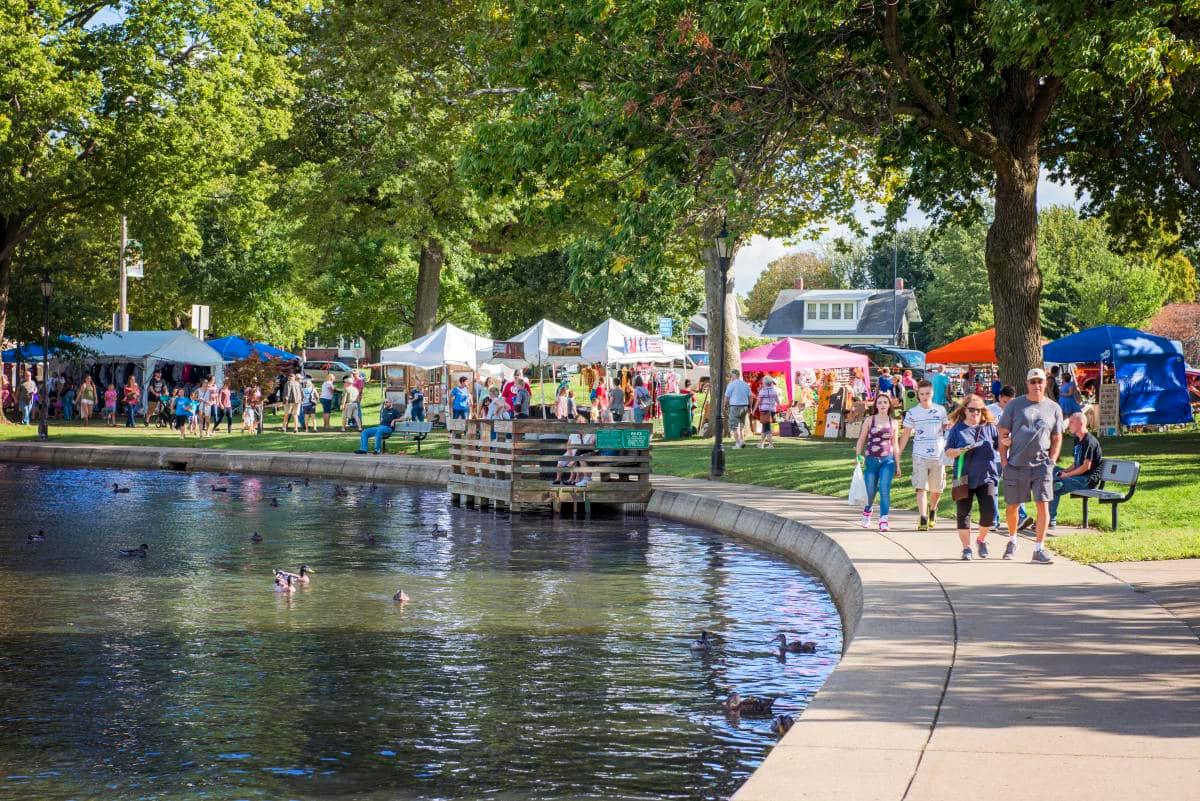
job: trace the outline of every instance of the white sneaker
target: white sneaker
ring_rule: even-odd
[[[863,513],[861,527],[868,530],[871,526],[872,520],[872,512],[869,510]]]
[[[576,482],[575,487],[586,487],[589,483],[589,478],[583,478]]]

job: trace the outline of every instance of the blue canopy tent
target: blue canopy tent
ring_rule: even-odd
[[[262,361],[266,361],[271,358],[277,358],[286,361],[303,361],[300,357],[276,347],[262,342],[250,342],[238,336],[231,336],[222,338],[208,340],[207,344],[215,350],[227,361],[233,361],[248,358],[252,350],[257,351]]]
[[[28,364],[41,362],[43,357],[43,350],[40,344],[30,343],[15,348],[6,349],[0,352],[0,359],[3,363],[10,364],[18,362]],[[53,342],[50,351],[50,358],[54,359],[59,346],[74,342],[73,337],[63,336]]]
[[[1177,342],[1134,329],[1106,325],[1084,330],[1045,345],[1043,349],[1044,361],[1055,363],[1101,363],[1112,364],[1119,388],[1121,424],[1128,426],[1155,424],[1191,423],[1192,417],[1186,386],[1184,358]]]

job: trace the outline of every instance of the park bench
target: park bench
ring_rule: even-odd
[[[1071,496],[1081,498],[1083,503],[1082,514],[1082,524],[1085,529],[1088,525],[1088,500],[1096,500],[1103,504],[1109,504],[1112,508],[1112,528],[1115,532],[1118,527],[1118,506],[1130,500],[1134,495],[1141,467],[1138,462],[1110,459],[1105,458],[1101,466],[1101,480],[1098,487],[1075,490],[1071,492]],[[1106,488],[1107,483],[1125,486],[1125,492],[1114,491]]]
[[[421,443],[430,433],[433,426],[432,422],[402,421],[395,424],[391,433],[385,435],[381,450],[386,450],[387,441],[394,436],[400,439],[406,439],[417,442],[417,452],[421,452]]]

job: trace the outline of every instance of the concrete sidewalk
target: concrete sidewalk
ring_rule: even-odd
[[[687,519],[682,497],[707,498],[783,517],[828,534],[845,551],[862,577],[863,616],[842,662],[794,728],[735,797],[739,801],[787,799],[880,799],[918,801],[1096,799],[1200,799],[1200,643],[1192,630],[1148,596],[1105,572],[1059,558],[1051,566],[1029,563],[1033,545],[1022,538],[1016,561],[1001,561],[1004,537],[990,536],[992,559],[961,562],[957,536],[947,521],[934,532],[917,533],[915,514],[892,513],[893,530],[887,537],[858,527],[859,512],[840,500],[757,487],[665,478],[655,480],[656,492],[677,494],[670,515]],[[713,510],[705,505],[701,514],[713,524]]]

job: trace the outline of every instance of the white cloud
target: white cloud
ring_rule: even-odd
[[[758,277],[770,262],[785,255],[804,251],[817,252],[823,243],[838,237],[850,236],[849,231],[843,226],[830,226],[829,231],[822,237],[792,242],[788,240],[754,236],[749,243],[739,249],[732,269],[735,279],[735,290],[744,295],[750,291]],[[1038,208],[1060,205],[1081,206],[1083,201],[1076,199],[1074,188],[1069,184],[1061,184],[1050,181],[1043,172],[1039,181],[1038,194]],[[858,222],[869,230],[873,227],[872,222],[881,215],[881,210],[874,206],[859,204],[856,208],[855,215]],[[909,209],[902,227],[923,226],[930,222],[914,203]]]

